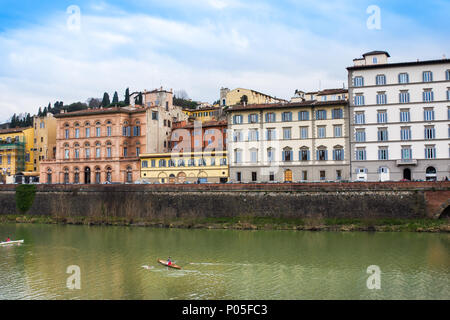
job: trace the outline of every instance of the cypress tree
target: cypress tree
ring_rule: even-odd
[[[125,94],[125,98],[124,102],[126,106],[130,105],[130,101],[129,88],[127,88]]]
[[[117,104],[119,102],[117,90],[116,92],[115,90],[112,102],[112,104]]]
[[[109,96],[107,92],[105,92],[103,97],[102,104],[101,102],[102,107],[108,107],[106,106],[110,105],[110,100]]]

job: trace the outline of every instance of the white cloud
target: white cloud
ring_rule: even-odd
[[[90,97],[101,97],[104,91],[113,94],[116,89],[122,98],[126,86],[135,91],[162,86],[175,89],[185,89],[191,98],[211,102],[218,99],[220,87],[246,87],[284,98],[290,98],[295,89],[314,90],[320,87],[341,87],[347,79],[345,67],[364,52],[377,49],[390,51],[394,60],[414,60],[412,53],[423,59],[439,57],[449,45],[439,39],[422,36],[419,28],[410,20],[387,13],[383,17],[383,29],[379,32],[371,32],[365,28],[365,9],[357,16],[355,7],[346,8],[338,5],[324,6],[307,1],[304,7],[310,10],[317,9],[324,20],[319,23],[300,10],[291,14],[298,15],[298,20],[286,21],[287,15],[264,4],[254,6],[236,1],[216,0],[204,0],[203,3],[220,12],[218,17],[213,15],[188,22],[137,13],[126,13],[114,8],[114,14],[103,15],[112,7],[103,2],[97,3],[94,12],[87,15],[82,8],[81,32],[67,31],[65,12],[61,12],[47,19],[39,26],[11,30],[0,35],[0,120],[5,120],[15,112],[36,112],[39,107],[58,100],[68,103],[85,100]],[[391,28],[397,28],[396,22],[413,29],[415,34],[404,34],[399,39]]]

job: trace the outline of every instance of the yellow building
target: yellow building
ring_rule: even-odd
[[[227,154],[226,150],[213,152],[191,152],[181,153],[143,154],[140,156],[141,164],[141,176],[142,180],[154,183],[156,182],[163,183],[205,183],[209,182],[216,183],[226,183],[229,177]]]
[[[255,104],[287,103],[288,101],[265,94],[254,90],[242,88],[237,88],[233,90],[226,88],[220,88],[220,105],[223,106],[246,105]]]
[[[39,172],[40,170],[40,163],[42,160],[55,159],[56,147],[56,119],[50,112],[45,116],[41,117],[33,116],[34,138],[34,171]]]
[[[35,175],[34,164],[34,130],[31,126],[27,128],[13,128],[0,130],[0,168],[2,181],[9,183],[14,183],[14,177],[18,174],[22,174],[26,176],[34,175],[38,177],[39,173]]]
[[[202,122],[206,122],[210,121],[217,120],[221,114],[222,109],[219,107],[207,107],[209,108],[193,109],[183,109],[183,113],[187,115],[190,118],[194,118],[194,119]]]

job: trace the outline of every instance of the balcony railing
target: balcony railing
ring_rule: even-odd
[[[417,165],[417,160],[413,159],[399,159],[401,160],[397,160],[396,163],[397,166],[408,165]]]

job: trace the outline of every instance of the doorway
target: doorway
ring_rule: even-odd
[[[91,171],[89,167],[86,167],[84,171],[85,175],[85,184],[90,184],[91,182]]]
[[[403,170],[403,179],[411,181],[411,170],[408,168],[407,168]]]

